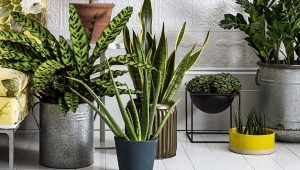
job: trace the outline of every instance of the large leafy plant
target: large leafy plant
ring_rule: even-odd
[[[139,14],[141,26],[141,32],[138,36],[133,30],[132,37],[131,37],[129,30],[126,26],[123,31],[123,39],[127,53],[128,54],[135,54],[132,60],[138,61],[142,61],[143,58],[146,58],[147,63],[155,68],[151,71],[146,72],[139,68],[128,66],[129,73],[133,81],[134,87],[138,90],[145,90],[150,92],[148,97],[139,95],[138,98],[140,101],[145,100],[149,100],[155,103],[171,103],[182,82],[185,72],[189,70],[198,59],[208,41],[209,33],[207,35],[203,45],[199,49],[195,50],[196,43],[183,58],[177,67],[175,65],[176,57],[176,53],[181,42],[184,36],[186,23],[184,23],[178,35],[174,49],[171,54],[168,54],[168,42],[165,33],[164,25],[158,42],[154,34],[152,36],[152,4],[151,0],[144,0],[141,10]],[[159,86],[154,86],[159,77],[161,80]],[[147,79],[149,80],[147,85],[144,85]],[[158,96],[154,97],[157,92]]]
[[[300,1],[298,0],[236,0],[236,3],[242,7],[247,15],[247,20],[242,14],[238,13],[237,15],[225,14],[225,19],[220,22],[220,26],[225,29],[232,29],[230,28],[238,29],[246,33],[248,35],[245,39],[256,52],[262,63],[273,64],[300,64]]]
[[[109,43],[113,42],[128,21],[133,11],[132,7],[127,7],[120,12],[108,25],[101,36],[98,40],[91,56],[89,56],[90,47],[89,42],[89,33],[86,33],[74,6],[70,3],[69,14],[70,12],[69,27],[71,35],[72,47],[69,45],[64,37],[60,36],[58,41],[44,26],[34,20],[29,18],[22,14],[17,12],[11,13],[11,16],[26,30],[25,32],[1,31],[0,35],[3,39],[0,42],[1,54],[0,65],[3,67],[10,68],[34,74],[33,89],[42,102],[54,103],[58,103],[62,111],[66,112],[70,110],[76,111],[78,104],[83,101],[70,89],[74,89],[85,97],[89,98],[90,94],[77,83],[66,79],[66,76],[80,79],[91,87],[99,96],[106,95],[114,95],[114,86],[107,73],[91,78],[94,73],[98,73],[107,69],[107,63],[101,63],[94,66],[96,60],[103,55],[108,47]],[[121,55],[109,60],[112,64],[116,62],[124,64],[133,65],[137,67],[144,65],[130,60],[135,55]],[[118,70],[112,71],[113,77],[117,77],[126,73],[126,71]],[[128,93],[128,89],[119,88],[119,93]],[[122,86],[122,83],[116,82],[116,86]]]

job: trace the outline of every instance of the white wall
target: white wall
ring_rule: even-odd
[[[187,29],[186,36],[180,48],[177,61],[180,61],[181,57],[195,42],[200,43],[204,40],[207,31],[211,29],[211,35],[209,43],[199,61],[186,76],[184,81],[186,82],[196,75],[200,74],[215,73],[224,71],[233,73],[237,75],[241,78],[243,85],[242,99],[243,109],[247,110],[255,104],[257,93],[257,88],[254,83],[254,77],[257,59],[252,51],[243,39],[244,34],[236,30],[225,31],[218,26],[218,22],[223,18],[224,13],[229,13],[243,12],[234,2],[234,0],[153,0],[154,4],[155,15],[154,26],[155,30],[160,30],[164,22],[165,24],[170,47],[173,47],[177,33],[183,23],[187,21]],[[48,27],[55,36],[62,35],[69,38],[68,25],[68,4],[76,2],[86,2],[89,0],[48,0],[48,9],[47,13]],[[228,111],[224,113],[216,115],[212,115],[196,113],[195,119],[197,128],[210,128],[223,129],[228,127],[228,121],[223,121],[228,118]],[[129,28],[138,29],[139,25],[137,14],[143,0],[102,0],[101,2],[116,3],[113,14],[114,15],[126,6],[130,5],[134,7],[134,12],[129,24]],[[179,129],[184,129],[185,125],[185,116],[184,97],[178,107],[179,112],[178,121]],[[121,121],[118,111],[114,109],[116,104],[111,98],[107,98],[106,101],[116,116]],[[122,50],[111,50],[107,52],[108,57],[125,52]],[[184,88],[183,85],[178,94],[178,96],[184,96]],[[35,128],[31,120],[26,127]],[[100,125],[96,123],[96,129]],[[120,42],[119,38],[117,41]]]

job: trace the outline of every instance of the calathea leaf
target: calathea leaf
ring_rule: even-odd
[[[73,49],[77,63],[77,67],[80,74],[82,76],[86,75],[86,73],[90,70],[92,66],[89,61],[89,52],[90,48],[89,43],[89,39],[84,29],[84,27],[76,10],[74,5],[70,4],[69,9],[70,16],[69,21],[69,27],[71,35],[71,39],[73,44]]]
[[[64,114],[68,114],[66,113],[70,110],[69,109],[64,99],[64,97],[59,97],[58,102],[59,108]]]
[[[8,68],[17,70],[27,72],[34,72],[36,70],[39,65],[39,63],[33,62],[29,61],[31,62],[25,62],[27,61],[22,62],[13,60],[1,59],[0,60],[0,66],[5,67],[3,68]]]
[[[57,61],[53,60],[48,60],[43,63],[35,70],[34,79],[33,89],[37,92],[39,92],[46,88],[53,80],[54,75],[55,77],[55,72],[65,67]]]
[[[67,104],[68,108],[69,108],[74,112],[76,112],[77,106],[78,108],[79,100],[79,96],[76,95],[76,94],[69,92],[65,92],[64,97],[65,103]]]
[[[96,43],[96,46],[90,59],[92,64],[93,63],[97,60],[98,56],[99,57],[105,52],[108,47],[108,45],[114,41],[115,39],[120,33],[121,32],[128,21],[133,11],[133,8],[131,7],[127,7],[121,11],[117,16],[112,19],[112,20],[104,30],[102,34],[99,38]]]

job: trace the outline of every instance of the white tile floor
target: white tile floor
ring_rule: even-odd
[[[184,132],[178,132],[178,148],[177,155],[171,159],[159,160],[155,161],[155,170],[236,170],[249,170],[247,169],[268,170],[282,169],[291,170],[300,170],[300,144],[277,143],[275,154],[269,155],[259,156],[241,155],[233,153],[228,150],[227,144],[191,144],[187,139]],[[16,147],[15,156],[15,165],[16,169],[25,170],[49,169],[39,165],[39,155],[38,151],[39,147],[39,139],[38,132],[34,131],[18,131],[16,135],[15,149]],[[118,168],[115,150],[95,150],[95,162],[93,166],[82,169],[84,170],[117,170]],[[4,135],[0,135],[0,170],[4,170],[8,169],[8,156],[7,137]],[[214,138],[223,139],[227,139],[227,135],[215,135],[213,136],[203,135],[197,137],[204,139],[210,139]],[[113,140],[112,135],[108,135],[107,142],[109,144],[113,144]],[[95,141],[99,140],[98,136],[99,132],[95,132]]]

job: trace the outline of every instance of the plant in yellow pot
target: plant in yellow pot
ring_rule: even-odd
[[[247,121],[245,127],[244,125],[240,113],[234,115],[234,119],[236,126],[235,128],[231,128],[229,134],[230,139],[229,143],[229,147],[230,151],[237,153],[244,154],[259,155],[270,154],[275,151],[275,133],[273,130],[266,128],[265,119],[265,115],[253,109],[247,114]]]

